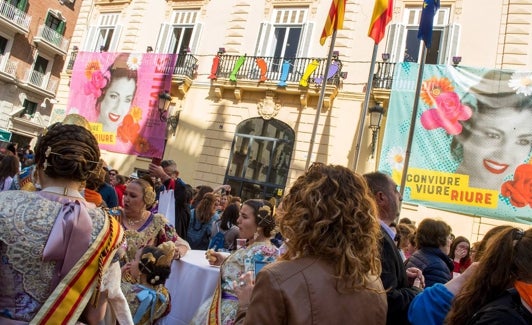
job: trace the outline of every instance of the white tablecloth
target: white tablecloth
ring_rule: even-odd
[[[166,282],[166,286],[170,292],[171,298],[171,312],[159,322],[159,324],[168,325],[188,325],[197,310],[204,301],[212,295],[219,280],[219,268],[210,266],[205,257],[205,251],[197,250],[191,250],[183,257],[178,261],[173,262],[170,276]]]

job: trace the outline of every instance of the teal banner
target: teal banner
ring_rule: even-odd
[[[423,74],[415,126],[404,194],[404,201],[460,213],[532,224],[532,164],[531,159],[532,137],[532,72],[527,72],[441,65],[425,65]],[[401,182],[415,97],[419,65],[405,62],[396,66],[378,170],[389,173],[399,185]]]

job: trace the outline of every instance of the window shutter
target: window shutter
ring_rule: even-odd
[[[65,25],[66,25],[65,21],[60,21],[60,22],[56,31],[58,31],[56,32],[62,35],[64,35]]]
[[[202,27],[202,23],[199,23],[199,22],[194,25],[194,29],[192,34],[191,36],[191,40],[190,45],[189,47],[192,54],[197,54],[198,50],[199,43],[199,39],[201,35]]]
[[[108,52],[117,52],[118,44],[118,43],[120,39],[122,26],[120,25],[116,25],[114,29],[114,31],[111,42],[110,41]]]
[[[168,51],[168,38],[170,34],[171,29],[171,25],[167,23],[162,23],[164,24],[161,24],[158,36],[156,45],[155,50],[156,53],[167,53]]]
[[[95,42],[97,42],[97,39],[96,34],[98,30],[96,26],[90,26],[87,33],[83,47],[83,50],[87,51],[91,51],[95,50]]]
[[[309,51],[310,43],[312,40],[312,36],[314,24],[313,22],[308,22],[303,25],[302,36],[298,49],[297,57],[301,58],[304,57],[309,57]]]
[[[267,51],[268,41],[270,37],[270,34],[272,26],[270,23],[261,23],[255,51],[255,56],[265,56],[267,55]]]
[[[404,51],[403,46],[404,39],[405,33],[405,26],[401,24],[394,23],[389,25],[388,34],[387,33],[385,52],[390,54],[390,62],[398,62],[402,61],[402,55]]]
[[[24,12],[26,11],[27,4],[27,0],[20,0],[17,5],[17,9],[18,9]]]
[[[461,38],[461,26],[458,24],[453,24],[445,27],[445,32],[444,47],[440,50],[442,50],[444,54],[439,61],[440,64],[452,64],[452,57],[458,55],[460,36]]]

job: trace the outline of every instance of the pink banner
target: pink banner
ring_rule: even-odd
[[[76,113],[86,117],[91,124],[91,128],[100,143],[100,148],[114,152],[141,156],[162,158],[164,150],[166,131],[166,122],[161,119],[158,110],[158,97],[162,92],[170,90],[172,73],[176,58],[174,54],[99,53],[79,52],[73,68],[67,114]]]

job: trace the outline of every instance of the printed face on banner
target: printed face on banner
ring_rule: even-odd
[[[171,85],[171,72],[175,62],[175,54],[156,54],[152,53],[144,54],[122,53],[99,53],[79,52],[72,72],[71,89],[67,114],[76,113],[82,115],[90,122],[92,131],[99,141],[100,148],[114,152],[150,157],[162,157],[164,149],[166,126],[166,122],[161,120],[158,110],[158,98],[159,94],[170,89]]]
[[[404,200],[432,207],[463,213],[521,222],[532,223],[532,163],[530,158],[532,143],[532,73],[437,65],[427,65],[424,71],[418,111],[406,181]],[[401,180],[417,80],[418,64],[402,63],[397,65],[390,101],[379,169],[389,173],[397,183]]]

